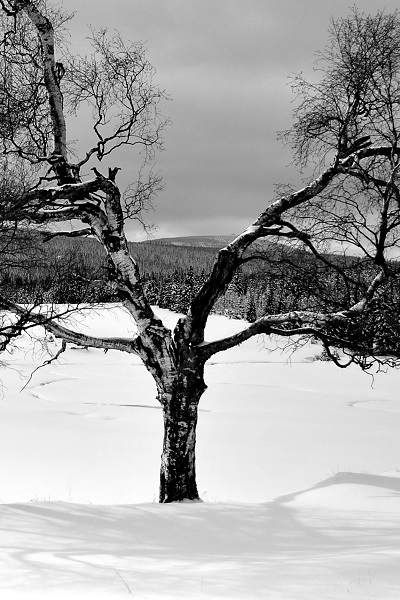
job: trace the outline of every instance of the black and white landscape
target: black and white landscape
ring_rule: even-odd
[[[308,344],[294,352],[280,350],[280,339],[255,338],[215,358],[205,369],[208,388],[200,406],[197,449],[198,483],[202,502],[158,504],[158,473],[162,442],[162,415],[151,378],[137,359],[119,352],[69,347],[57,362],[40,369],[27,381],[33,369],[56,352],[57,346],[38,328],[35,341],[27,336],[6,359],[10,368],[2,369],[3,395],[0,403],[1,559],[1,592],[23,592],[29,597],[69,597],[106,598],[131,594],[135,598],[289,598],[293,599],[348,598],[395,598],[400,585],[397,554],[400,542],[400,421],[400,372],[394,370],[369,376],[355,367],[340,372],[331,362],[318,360],[322,350],[318,344]],[[108,306],[82,315],[80,329],[103,335],[125,335],[134,331],[134,324],[121,308]],[[213,316],[206,331],[209,340],[239,331],[246,323]],[[160,310],[156,311],[167,325],[173,325],[178,315]]]

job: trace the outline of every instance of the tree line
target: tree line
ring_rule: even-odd
[[[355,303],[362,297],[369,276],[368,265],[361,259],[354,256],[326,255],[326,259],[337,264],[337,271],[331,269],[306,251],[285,246],[270,244],[258,251],[258,260],[249,262],[239,269],[225,291],[214,305],[213,313],[254,322],[263,316],[292,311],[299,308],[326,311],[341,311],[349,302]],[[19,303],[45,303],[68,304],[118,302],[118,296],[108,283],[109,266],[104,248],[95,240],[58,237],[44,242],[41,235],[25,232],[24,241],[26,247],[35,248],[35,258],[33,264],[31,254],[25,267],[20,257],[11,264],[4,262],[0,272],[0,285],[10,298]],[[143,281],[145,292],[151,304],[180,313],[186,313],[194,297],[205,281],[218,248],[190,245],[186,246],[154,240],[149,242],[129,242],[130,251],[140,265],[147,265]],[[339,326],[329,328],[331,336],[336,335],[339,348],[342,340],[364,347],[366,356],[372,352],[382,354],[400,352],[400,279],[394,275],[381,290],[361,319],[347,326],[344,332]],[[17,238],[11,253],[14,258],[23,252],[22,240]],[[400,273],[400,265],[393,260],[389,266],[394,273]],[[344,268],[346,279],[341,276]]]

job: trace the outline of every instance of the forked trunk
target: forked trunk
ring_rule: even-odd
[[[171,394],[166,394],[163,398],[164,435],[163,450],[161,458],[160,485],[160,502],[165,503],[176,501],[191,500],[198,500],[199,498],[196,481],[195,454],[197,416],[199,400],[204,390],[200,389],[191,393],[189,399],[187,390],[181,389]]]

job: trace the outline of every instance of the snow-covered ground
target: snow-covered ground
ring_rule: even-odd
[[[4,388],[0,404],[0,591],[4,596],[109,598],[130,595],[137,599],[208,599],[212,598],[320,600],[350,598],[400,599],[400,370],[375,374],[373,378],[352,367],[343,371],[329,363],[313,360],[321,351],[317,345],[308,344],[295,352],[279,350],[280,342],[257,338],[211,359],[205,372],[209,388],[200,405],[197,451],[198,486],[204,503],[157,504],[158,473],[162,439],[162,417],[152,380],[136,357],[116,352],[70,348],[57,361],[29,375],[47,356],[40,344],[25,336],[13,353],[2,357],[9,363],[0,373]],[[80,327],[95,334],[123,335],[134,330],[134,325],[121,310],[108,308],[84,314]],[[243,328],[243,323],[215,316],[210,321],[208,340]],[[172,324],[178,316],[158,310],[165,323]],[[54,354],[58,347],[50,340],[47,348]]]

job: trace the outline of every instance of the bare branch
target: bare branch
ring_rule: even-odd
[[[78,230],[70,231],[38,231],[43,237],[43,242],[47,242],[57,237],[87,237],[92,235],[92,228],[86,228]]]
[[[139,347],[136,339],[113,337],[97,337],[84,334],[63,326],[59,322],[66,314],[54,314],[52,311],[49,315],[39,309],[27,310],[19,305],[3,297],[0,297],[0,304],[2,308],[8,310],[34,324],[42,326],[48,331],[66,342],[74,343],[81,346],[106,349],[115,349],[130,353],[139,354]],[[76,309],[71,308],[70,312],[76,311]]]
[[[385,273],[381,270],[371,283],[364,297],[358,302],[346,310],[334,312],[318,312],[297,310],[275,315],[268,315],[258,319],[242,331],[232,336],[208,343],[202,341],[197,347],[208,357],[216,353],[233,347],[259,334],[269,334],[274,333],[284,335],[293,335],[312,334],[326,341],[327,337],[322,327],[339,323],[344,323],[362,313],[368,302],[385,280]]]
[[[67,348],[65,340],[62,340],[62,344],[60,348],[55,355],[45,361],[31,372],[29,377],[27,381],[20,391],[22,392],[29,384],[31,381],[34,375],[39,369],[44,367],[55,362],[66,349]]]

